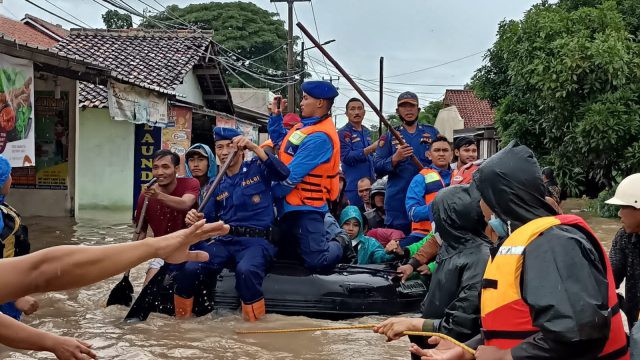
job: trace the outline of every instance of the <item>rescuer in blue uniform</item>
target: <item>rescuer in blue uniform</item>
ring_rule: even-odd
[[[339,185],[340,145],[337,132],[330,114],[334,99],[338,96],[337,90],[331,83],[322,81],[309,81],[302,84],[303,96],[300,105],[302,121],[287,132],[280,121],[275,121],[278,117],[272,116],[268,125],[270,138],[279,149],[278,157],[289,167],[291,174],[286,180],[274,185],[273,190],[275,196],[281,198],[279,206],[280,226],[284,240],[293,242],[285,246],[280,245],[282,250],[297,249],[308,269],[315,272],[331,271],[342,258],[344,252],[347,257],[354,252],[349,241],[327,240],[325,236],[324,217],[328,210],[327,202],[337,199],[340,190]],[[273,109],[274,112],[281,112],[287,102],[283,99],[280,109]]]
[[[342,170],[346,179],[346,185],[345,194],[351,205],[359,207],[364,204],[358,193],[358,181],[363,178],[369,178],[372,184],[375,180],[375,175],[373,163],[373,155],[377,147],[378,142],[372,142],[370,130],[362,124],[365,115],[364,104],[359,98],[351,98],[346,105],[346,114],[349,122],[338,131],[340,143],[340,154],[342,165]]]
[[[417,95],[411,92],[404,92],[398,96],[396,111],[403,124],[396,129],[407,144],[403,146],[397,146],[397,140],[388,132],[381,137],[374,159],[375,171],[379,178],[388,175],[388,179],[384,206],[386,215],[385,222],[386,227],[402,230],[405,234],[410,234],[411,224],[405,208],[405,196],[410,182],[419,170],[412,160],[411,155],[416,155],[424,167],[431,166],[431,161],[427,156],[432,140],[438,136],[439,132],[436,128],[430,125],[417,123],[420,110]]]
[[[223,164],[234,149],[240,149],[206,206],[203,214],[191,209],[187,216],[186,221],[189,226],[206,216],[207,222],[223,221],[230,226],[229,234],[216,238],[211,242],[205,241],[194,246],[196,250],[202,250],[209,253],[209,259],[206,263],[188,262],[178,274],[175,295],[176,317],[187,317],[191,315],[193,304],[193,297],[200,283],[214,278],[229,263],[235,264],[236,289],[242,302],[243,319],[254,322],[265,314],[265,305],[262,289],[262,283],[266,273],[266,269],[276,253],[276,248],[269,241],[270,229],[274,219],[273,200],[271,189],[271,182],[285,180],[289,175],[289,169],[273,155],[265,153],[261,148],[239,133],[236,129],[217,127],[214,130],[216,156]],[[248,161],[243,161],[243,149],[253,151],[257,156]]]

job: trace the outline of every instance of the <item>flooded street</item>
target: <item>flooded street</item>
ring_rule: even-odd
[[[304,333],[276,335],[234,335],[234,329],[256,329],[329,326],[355,324],[374,323],[382,318],[371,317],[337,322],[269,314],[264,321],[253,324],[244,323],[238,313],[214,314],[181,322],[163,315],[153,314],[146,323],[127,326],[121,322],[126,312],[124,307],[104,307],[110,289],[122,278],[118,276],[101,283],[78,290],[35,295],[40,302],[40,309],[35,315],[23,317],[26,323],[37,328],[68,336],[72,336],[92,343],[100,358],[105,359],[356,359],[406,359],[408,344],[406,339],[386,344],[383,337],[364,330]],[[77,219],[77,224],[68,218],[26,218],[24,222],[28,225],[33,250],[60,244],[76,244],[97,245],[130,241],[132,230],[127,221],[127,214],[95,212],[90,217]],[[586,219],[607,246],[618,228],[617,220],[595,218],[586,212],[576,212]],[[2,347],[0,351],[0,358],[27,359],[52,358],[48,353],[18,352]],[[133,269],[131,277],[135,288],[139,291],[146,264]],[[564,205],[567,213],[586,207],[586,203],[579,200],[570,200]]]

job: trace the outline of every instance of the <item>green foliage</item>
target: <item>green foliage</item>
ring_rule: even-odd
[[[597,214],[598,216],[608,218],[617,218],[619,206],[611,205],[604,203],[608,200],[614,196],[615,189],[608,189],[601,192],[596,199],[591,200],[589,206],[589,210]]]
[[[441,109],[443,109],[443,101],[431,101],[423,110],[420,114],[419,122],[434,125],[438,114]]]
[[[168,6],[165,11],[159,13],[142,22],[140,26],[146,28],[166,27],[168,23],[180,28],[196,27],[203,30],[214,30],[214,40],[225,48],[238,54],[245,59],[251,59],[261,57],[254,62],[244,62],[243,66],[250,68],[252,72],[277,78],[286,76],[287,60],[286,47],[282,46],[287,42],[287,33],[282,20],[276,18],[277,14],[261,8],[250,2],[211,2],[199,4],[192,4],[182,8],[176,5]],[[248,83],[256,87],[274,89],[282,86],[263,81],[234,69],[235,73]],[[230,87],[247,87],[243,82],[227,71],[226,80]],[[281,47],[282,51],[277,51],[266,57],[261,56]],[[227,59],[225,61],[242,62],[241,58]],[[285,82],[285,79],[270,79],[276,82]],[[278,70],[278,72],[271,72],[264,67]],[[298,62],[295,67],[300,69],[302,64]],[[155,21],[161,21],[162,26]]]
[[[102,15],[103,23],[107,29],[127,29],[133,27],[133,24],[131,15],[126,13],[121,13],[116,10],[108,10]]]
[[[477,70],[470,85],[480,97],[488,99],[497,107],[496,125],[504,143],[516,139],[532,148],[543,164],[553,166],[561,185],[573,195],[584,194],[595,196],[606,188],[611,188],[615,180],[640,164],[640,154],[627,149],[639,149],[640,127],[640,46],[630,35],[630,27],[614,1],[607,1],[596,7],[602,1],[568,0],[553,4],[544,3],[533,6],[521,21],[505,21],[500,24],[497,41],[485,56],[486,65]]]

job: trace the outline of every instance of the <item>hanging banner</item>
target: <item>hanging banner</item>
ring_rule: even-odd
[[[123,84],[110,80],[108,84],[108,100],[110,116],[115,120],[131,122],[135,124],[147,124],[153,126],[165,127],[168,123],[167,106],[168,106],[167,97],[158,93],[132,85]]]
[[[137,200],[142,190],[142,186],[150,181],[153,177],[152,171],[153,163],[153,154],[157,151],[161,149],[161,139],[162,133],[161,128],[151,126],[144,124],[135,125],[134,160],[134,171],[133,212],[134,214],[137,203]]]
[[[13,167],[34,166],[35,162],[33,107],[34,92],[33,85],[33,62],[0,54],[0,153],[5,156]]]
[[[241,121],[237,121],[237,125],[236,128],[245,136],[255,143],[258,144],[258,127],[253,124],[246,122]]]
[[[175,106],[170,106],[169,111],[169,123],[171,127],[162,128],[162,148],[170,150],[178,154],[181,160],[179,176],[185,176],[185,156],[188,149],[191,145],[192,125],[192,113],[191,108]]]

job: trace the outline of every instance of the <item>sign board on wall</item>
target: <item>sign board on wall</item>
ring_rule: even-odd
[[[132,85],[123,84],[110,80],[108,84],[108,100],[110,116],[115,120],[128,121],[137,124],[145,124],[163,127],[167,126],[168,122],[168,117],[167,110],[168,104],[167,97],[158,93]]]
[[[13,167],[34,166],[35,152],[33,110],[34,89],[33,82],[33,62],[0,54],[0,153],[5,156]]]
[[[191,145],[192,123],[192,113],[191,108],[175,106],[171,106],[169,109],[169,127],[163,128],[162,131],[162,148],[170,150],[176,153],[180,156],[181,162],[179,176],[185,176],[185,155],[188,149]]]
[[[161,149],[161,141],[162,129],[158,127],[150,126],[146,124],[139,124],[135,126],[134,159],[134,170],[133,213],[135,210],[137,200],[142,190],[142,186],[149,182],[153,177],[152,173],[153,155],[155,152]]]
[[[35,167],[14,167],[11,172],[14,178],[13,187],[18,188],[31,188],[57,190],[66,190],[68,177],[69,121],[69,92],[61,92],[59,98],[55,98],[54,92],[36,91],[35,96],[34,119],[36,124],[35,129]]]

